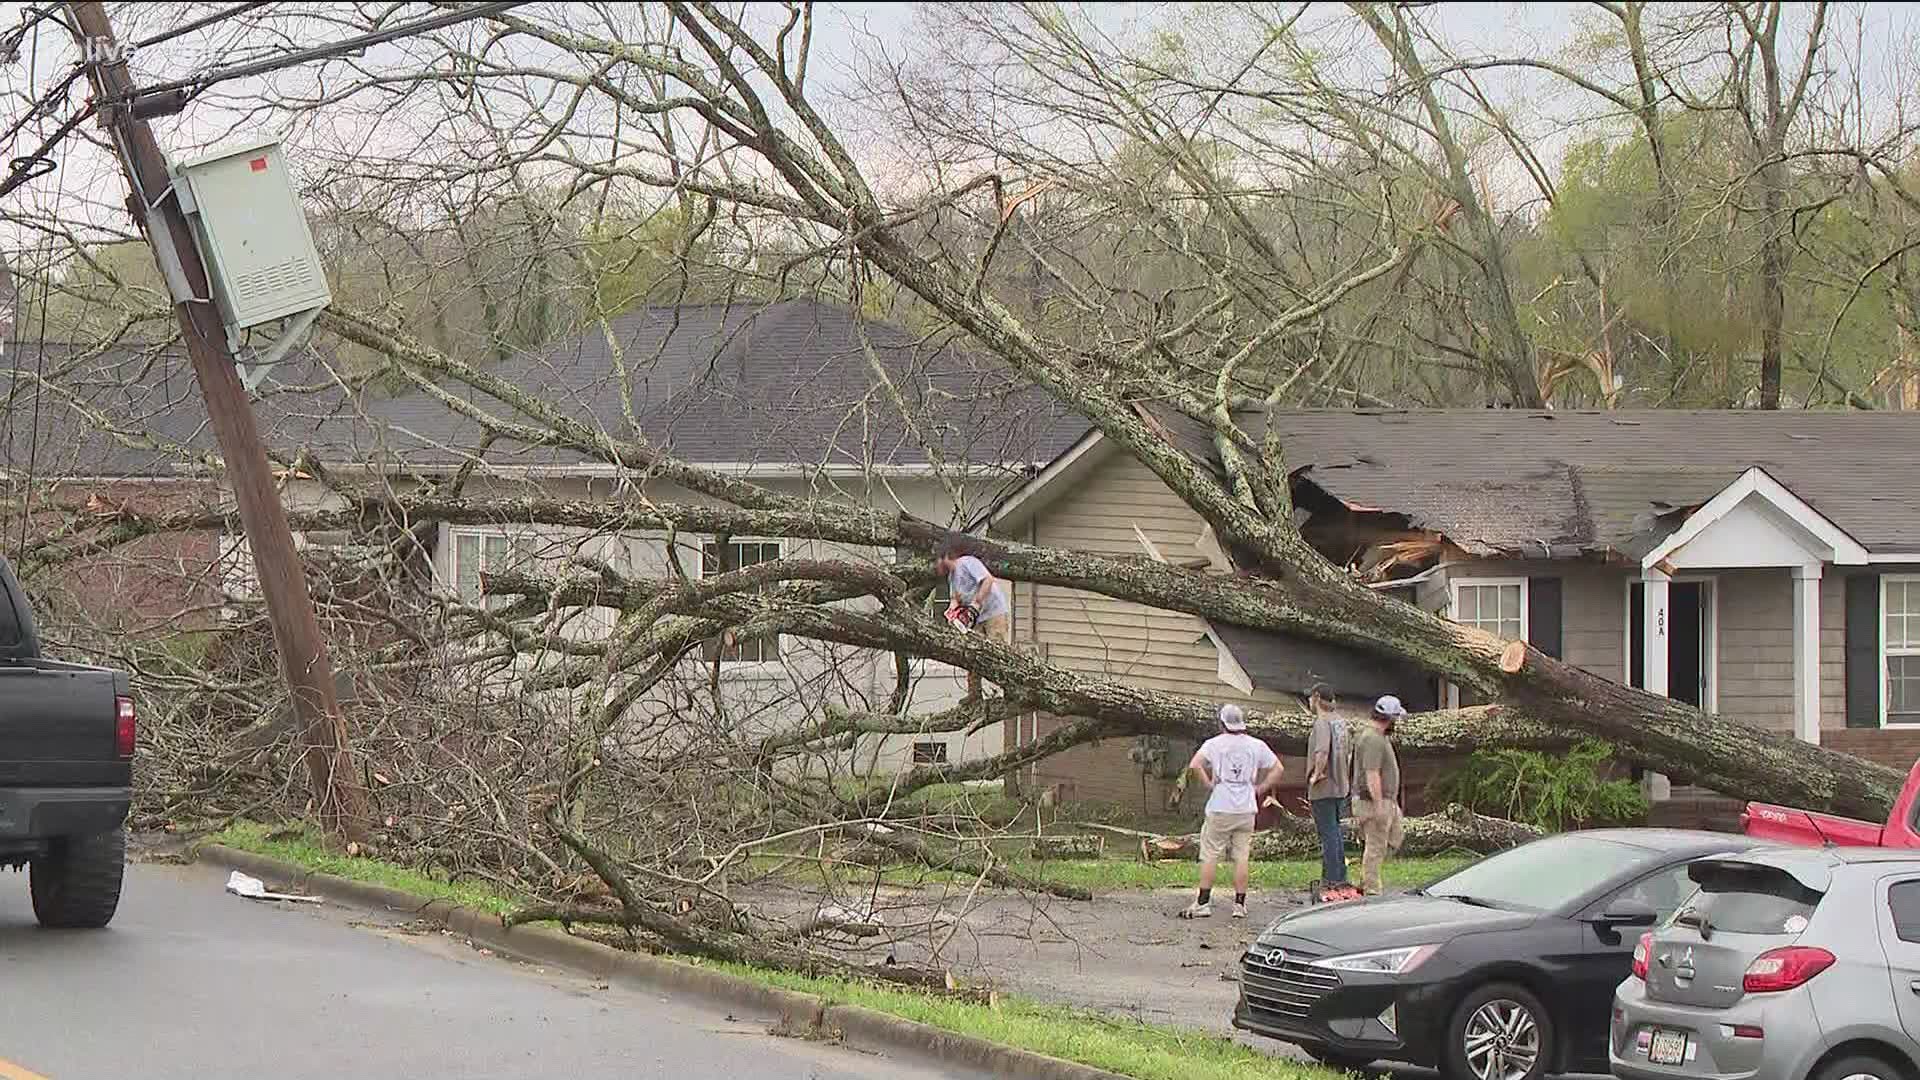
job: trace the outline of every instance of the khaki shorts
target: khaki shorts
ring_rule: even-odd
[[[1208,813],[1200,835],[1201,857],[1203,861],[1220,862],[1230,855],[1235,863],[1247,860],[1250,854],[1256,818],[1255,814],[1234,814]]]
[[[985,637],[1003,643],[1010,643],[1011,637],[1011,620],[1009,615],[1001,615],[983,620],[976,625],[975,629]]]

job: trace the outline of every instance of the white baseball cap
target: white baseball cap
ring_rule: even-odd
[[[1377,699],[1373,707],[1373,715],[1391,718],[1403,717],[1409,714],[1398,697],[1393,695],[1386,695]]]
[[[1247,727],[1244,711],[1240,706],[1232,704],[1224,704],[1219,710],[1218,716],[1222,727],[1228,732],[1244,732]]]

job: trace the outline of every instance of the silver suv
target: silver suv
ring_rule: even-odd
[[[1688,870],[1698,889],[1665,924],[1642,936],[1634,955],[1633,973],[1616,991],[1609,1042],[1611,1072],[1626,1080],[1911,1080],[1920,1072],[1920,851],[1853,848],[1765,849],[1697,861]]]

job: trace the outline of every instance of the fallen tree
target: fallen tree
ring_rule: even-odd
[[[452,468],[362,470],[287,452],[287,481],[323,487],[294,525],[350,537],[355,558],[314,569],[334,632],[355,638],[366,707],[355,735],[388,822],[382,840],[435,866],[556,899],[515,916],[618,924],[676,951],[816,971],[812,944],[736,920],[725,877],[760,848],[885,821],[860,842],[991,885],[1066,893],[1009,871],[953,821],[901,807],[901,799],[939,783],[1000,777],[1098,740],[1151,734],[1190,742],[1213,732],[1214,700],[1155,689],[950,630],[926,613],[927,555],[953,524],[873,507],[893,474],[883,446],[856,437],[816,462],[788,462],[804,484],[683,460],[632,412],[649,357],[617,357],[622,407],[595,411],[574,395],[506,377],[496,360],[526,348],[494,324],[487,364],[425,342],[428,327],[342,302],[320,324],[365,363],[334,376],[329,392],[375,379],[459,416],[475,434]],[[1587,734],[1605,740],[1623,760],[1734,794],[1877,817],[1900,786],[1893,771],[1628,688],[1382,595],[1311,547],[1296,527],[1284,408],[1310,365],[1340,349],[1325,318],[1458,242],[1447,192],[1421,206],[1417,168],[1392,176],[1371,133],[1324,170],[1284,138],[1250,169],[1194,150],[1202,145],[1260,155],[1245,129],[1194,136],[1178,111],[1195,96],[1136,70],[1118,86],[1066,20],[1033,27],[1052,52],[1048,79],[1076,66],[1089,94],[1051,117],[1138,149],[1125,166],[1064,160],[1029,147],[969,157],[1001,171],[945,170],[887,194],[806,91],[807,34],[763,33],[716,5],[666,4],[659,21],[619,35],[619,13],[493,14],[484,56],[450,42],[445,55],[471,87],[505,79],[539,84],[484,156],[422,157],[384,178],[433,204],[462,191],[656,189],[694,221],[736,220],[742,242],[779,237],[742,264],[821,272],[821,292],[863,311],[875,282],[899,296],[916,328],[992,358],[995,383],[1040,390],[1153,475],[1219,542],[1229,573],[987,535],[969,541],[998,577],[1408,661],[1498,704],[1411,718],[1399,728],[1403,753],[1455,753],[1491,745],[1555,748]],[[229,790],[236,715],[269,713],[267,678],[146,651],[137,688],[194,703],[146,756],[167,779],[168,808]],[[807,716],[779,731],[755,725],[722,693],[722,654],[740,641],[776,634],[831,650],[880,650],[897,658],[892,688],[817,683],[793,690]],[[159,533],[232,528],[227,513],[28,491],[21,505],[64,517],[22,560],[46,578]],[[837,417],[779,417],[862,431],[876,413],[894,419],[944,486],[955,520],[972,520],[982,482],[967,447],[927,436],[949,421],[950,389],[911,401],[907,381],[877,364]],[[886,785],[837,785],[862,738],[974,730],[1031,711],[1071,718],[1047,736],[975,761],[915,765]],[[536,570],[482,567],[479,598],[424,571],[448,565],[440,525],[567,529],[568,555]],[[1126,238],[1169,260],[1145,286],[1048,247],[1040,210],[1140,229]],[[910,707],[913,657],[981,673],[1009,696],[921,714]],[[1326,257],[1300,259],[1275,247],[1271,222],[1306,221],[1332,194],[1362,227]],[[459,83],[431,64],[333,87],[324,108],[368,92],[392,107]],[[697,537],[697,564],[638,569],[597,555],[588,540]],[[507,477],[546,475],[515,456],[530,451],[581,464],[591,497],[501,496]],[[704,541],[736,536],[820,542],[808,556],[741,566],[705,564]],[[65,395],[55,402],[95,432],[205,468],[198,454]],[[261,751],[232,807],[302,811]],[[576,159],[578,125],[606,116],[644,119],[593,162]],[[1305,747],[1306,716],[1278,709],[1253,716],[1254,730],[1289,752]],[[1443,848],[1494,844],[1492,825],[1454,821],[1417,827]],[[612,904],[571,903],[583,862],[607,885]],[[194,596],[208,619],[249,611],[247,596]],[[1256,87],[1237,83],[1204,94],[1223,110]],[[1304,823],[1290,821],[1267,845],[1297,851]],[[581,325],[613,342],[612,311],[594,311]],[[57,363],[35,385],[94,375]],[[931,843],[894,828],[905,818],[941,835]],[[138,366],[100,384],[152,385]],[[109,321],[132,327],[151,317],[132,306]],[[1333,111],[1294,133],[1338,129]],[[1290,109],[1325,90],[1305,79]],[[570,102],[564,116],[543,114],[539,101]],[[703,134],[647,143],[684,125]],[[842,887],[822,859],[823,891]],[[1507,347],[1497,366],[1525,372]],[[773,449],[743,444],[741,463]],[[333,398],[315,413],[353,413]]]
[[[1545,833],[1533,825],[1480,815],[1454,803],[1439,812],[1404,819],[1405,840],[1398,854],[1410,856],[1435,856],[1456,853],[1490,854],[1540,837]],[[1256,860],[1271,861],[1317,857],[1321,847],[1312,820],[1296,815],[1283,813],[1271,824],[1255,833],[1253,849]],[[1199,856],[1199,836],[1195,834],[1140,839],[1139,856],[1142,861],[1191,860]],[[1347,837],[1349,847],[1357,849],[1359,839],[1350,828]]]

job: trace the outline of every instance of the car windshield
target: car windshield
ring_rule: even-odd
[[[1643,849],[1592,836],[1564,835],[1544,839],[1488,857],[1427,887],[1425,894],[1493,907],[1535,912],[1552,910],[1648,862],[1649,853]]]

